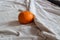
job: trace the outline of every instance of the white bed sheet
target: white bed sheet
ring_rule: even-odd
[[[59,38],[60,38],[60,21],[59,20],[60,20],[60,7],[56,6],[53,5],[54,5],[47,1],[47,0],[30,0],[30,1],[29,0],[0,0],[0,30],[3,30],[4,31],[4,30],[8,30],[9,31],[9,28],[10,30],[14,30],[12,32],[14,32],[16,34],[18,31],[20,34],[19,36],[16,36],[17,37],[11,35],[11,36],[9,36],[7,37],[6,35],[1,34],[0,40],[11,40],[12,39],[12,40],[15,40],[18,39],[18,40],[23,40],[24,39],[24,40],[57,40],[57,39],[60,40]],[[36,17],[35,17],[34,22],[35,22],[35,24],[34,23],[26,24],[26,25],[19,24],[19,22],[17,21],[18,20],[18,14],[19,14],[19,11],[18,10],[25,10],[28,9],[35,14]],[[28,6],[30,6],[28,7]],[[37,27],[39,27],[37,28]],[[38,29],[38,28],[40,28]],[[40,31],[40,30],[42,30]],[[4,39],[4,38],[6,38]],[[5,37],[6,36],[6,37]]]

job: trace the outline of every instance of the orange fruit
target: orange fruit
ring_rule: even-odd
[[[34,16],[33,13],[32,13],[29,11],[21,11],[23,12],[19,13],[18,17],[18,21],[23,24],[26,24],[32,22],[34,20]]]

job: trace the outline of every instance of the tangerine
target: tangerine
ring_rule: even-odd
[[[29,11],[21,11],[23,12],[19,13],[18,17],[18,21],[22,24],[26,24],[32,22],[34,19],[34,17],[33,13],[32,13]]]

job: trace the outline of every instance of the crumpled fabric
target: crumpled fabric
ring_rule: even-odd
[[[60,7],[57,6],[53,4],[46,0],[0,0],[0,40],[18,40],[16,39],[21,40],[60,40],[60,20],[59,22],[60,18]],[[19,23],[18,20],[18,15],[20,11],[24,10],[22,11],[27,10],[31,11],[35,16],[34,21],[35,22],[33,22],[29,24],[24,25]],[[17,37],[17,35],[19,31],[19,35]],[[1,33],[2,32],[4,33]]]
[[[35,4],[37,9],[36,10],[37,14],[36,12],[36,17],[37,15],[35,22],[36,24],[40,29],[49,33],[51,33],[55,34],[56,38],[60,40],[60,24],[59,26],[60,22],[59,19],[60,21],[60,7],[57,6],[45,0],[41,1],[42,0],[38,1],[37,0],[36,4]],[[40,3],[40,4],[39,5],[39,3]],[[38,13],[38,11],[39,11],[39,12]],[[37,20],[37,21],[36,22],[36,20]]]

